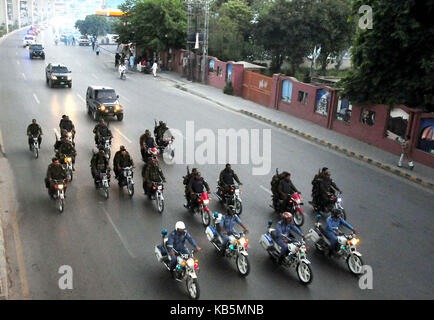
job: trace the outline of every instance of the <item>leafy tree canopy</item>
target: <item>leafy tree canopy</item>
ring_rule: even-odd
[[[102,36],[106,35],[110,28],[110,25],[106,17],[97,15],[87,15],[84,20],[76,20],[75,27],[79,30],[81,34],[85,35],[98,36]]]
[[[412,108],[422,108],[427,110],[434,111],[434,97],[433,93],[434,73],[434,29],[432,25],[432,18],[434,14],[434,2],[430,1],[403,0],[395,1],[367,0],[354,0],[353,7],[353,13],[357,20],[361,16],[358,12],[359,7],[365,4],[371,6],[373,15],[373,29],[358,29],[355,42],[352,48],[353,71],[339,83],[344,89],[343,94],[348,96],[353,103],[364,104],[370,103],[391,105],[402,104]]]

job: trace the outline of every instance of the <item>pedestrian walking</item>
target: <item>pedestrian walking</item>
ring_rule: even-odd
[[[409,165],[410,170],[413,170],[414,166],[413,162],[410,156],[411,148],[411,144],[410,137],[408,134],[405,139],[401,144],[401,155],[398,163],[398,167],[402,167],[402,163],[405,159],[408,163],[408,167]]]
[[[95,43],[94,39],[91,40],[92,44],[92,49],[94,52],[95,48]]]
[[[156,60],[155,60],[152,66],[152,68],[153,76],[155,77],[157,76],[157,72],[158,66]]]
[[[115,57],[115,68],[117,68],[119,64],[120,56],[118,52],[116,52]]]
[[[99,57],[100,48],[98,44],[97,44],[95,49],[97,57],[98,55]]]
[[[131,55],[130,58],[130,62],[129,60],[130,66],[130,70],[133,70],[134,68],[134,59],[135,61],[134,55]]]

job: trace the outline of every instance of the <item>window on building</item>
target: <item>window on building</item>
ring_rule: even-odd
[[[306,105],[307,104],[308,94],[308,93],[301,91],[299,91],[298,94],[298,101]]]
[[[217,69],[217,73],[218,77],[222,77],[222,67],[218,66]]]
[[[319,89],[321,90],[317,90],[317,94],[315,108],[315,112],[316,112],[322,115],[327,115],[328,113],[328,109],[330,97],[330,93],[324,89]]]
[[[386,132],[386,137],[390,139],[395,141],[402,142],[405,136],[408,124],[409,114],[400,108],[393,108],[390,110],[388,124]]]
[[[337,111],[336,115],[336,119],[348,123],[350,122],[351,114],[352,110],[352,106],[347,98],[343,98],[338,100]]]
[[[361,113],[361,117],[360,121],[364,124],[371,126],[374,126],[375,122],[375,112],[367,109],[365,108],[363,108]]]
[[[292,91],[292,86],[293,86],[292,82],[288,80],[284,80],[282,84],[282,100],[285,101],[289,103],[291,103]]]

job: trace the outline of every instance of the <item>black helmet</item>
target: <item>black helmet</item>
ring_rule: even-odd
[[[120,147],[120,151],[126,151],[126,150],[125,146],[121,145]]]
[[[235,212],[235,206],[233,205],[229,205],[227,209],[227,213],[229,214],[232,213],[230,214],[235,214],[236,210]]]
[[[52,160],[52,162],[54,162],[59,159],[57,157],[53,157]]]
[[[343,213],[342,209],[338,208],[334,208],[331,212],[332,216],[335,217],[336,217],[343,214]]]

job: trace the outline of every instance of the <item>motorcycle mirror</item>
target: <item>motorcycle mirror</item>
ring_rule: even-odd
[[[321,220],[322,218],[323,217],[319,214],[316,216],[317,220]]]
[[[273,221],[271,220],[268,221],[268,226],[270,227],[272,225]]]
[[[218,216],[218,212],[214,212],[214,217],[217,218]]]
[[[165,229],[163,230],[162,230],[161,234],[164,236],[168,235],[167,234],[167,230]]]

